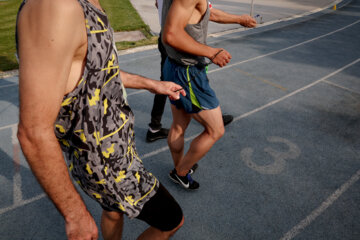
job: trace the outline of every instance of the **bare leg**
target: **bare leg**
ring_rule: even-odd
[[[177,166],[179,162],[183,159],[184,147],[184,137],[185,131],[189,124],[191,120],[191,115],[186,113],[183,109],[178,109],[173,105],[171,105],[171,108],[173,117],[173,121],[169,132],[168,139],[168,143],[172,156],[175,168]]]
[[[102,214],[101,223],[102,234],[105,240],[121,240],[123,227],[123,214],[116,212],[110,212],[103,210]]]
[[[141,234],[138,238],[138,240],[165,240],[169,239],[172,235],[174,235],[177,230],[182,226],[184,222],[184,218],[182,218],[182,220],[180,224],[174,229],[170,231],[165,231],[165,232],[153,227],[150,227]]]
[[[192,141],[190,147],[188,151],[182,159],[178,160],[175,166],[178,176],[185,176],[193,165],[199,161],[211,148],[217,140],[218,140],[222,137],[225,131],[223,123],[221,110],[219,106],[217,108],[209,110],[204,110],[196,114],[192,114],[192,117],[205,127],[204,131]]]

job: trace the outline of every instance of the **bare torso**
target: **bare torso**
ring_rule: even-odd
[[[207,9],[207,1],[205,0],[198,0],[198,1],[194,10],[189,20],[188,24],[195,24],[199,23],[202,18],[202,17],[205,13]]]

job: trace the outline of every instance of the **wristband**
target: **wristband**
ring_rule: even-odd
[[[211,61],[213,61],[223,50],[224,49],[220,49],[215,55],[210,58]]]

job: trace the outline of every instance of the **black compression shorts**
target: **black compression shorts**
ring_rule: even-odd
[[[182,219],[183,215],[182,211],[179,205],[176,201],[164,187],[160,184],[159,188],[154,196],[147,202],[145,204],[139,215],[136,218],[144,221],[151,226],[156,228],[162,231],[170,231],[177,227],[180,223]]]

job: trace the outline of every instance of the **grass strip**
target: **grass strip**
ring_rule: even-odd
[[[139,30],[145,34],[146,39],[136,42],[120,42],[115,44],[119,50],[156,43],[157,37],[151,35],[149,27],[144,23],[139,15],[132,5],[129,0],[100,0],[100,2],[107,14],[112,27],[115,32],[122,31],[130,31]],[[2,23],[0,26],[0,72],[2,72],[17,69],[18,65],[15,55],[16,51],[15,42],[15,29],[17,10],[23,0],[0,0],[0,22]]]

